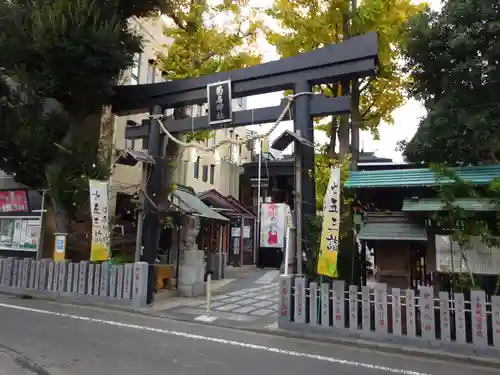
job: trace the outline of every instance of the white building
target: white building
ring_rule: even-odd
[[[193,152],[193,148],[183,150],[176,172],[176,183],[192,187],[198,193],[211,189],[215,189],[223,195],[231,195],[238,200],[239,194],[239,187],[240,165],[250,160],[251,151],[246,146],[224,145],[214,153]],[[136,56],[135,65],[125,73],[123,84],[128,85],[163,82],[161,72],[152,64],[159,50],[171,41],[163,33],[164,20],[160,19],[131,19],[131,26],[144,36],[144,51]],[[133,167],[119,164],[113,166],[110,181],[111,199],[110,206],[110,212],[115,212],[117,193],[131,195],[137,192],[142,180],[142,162]],[[114,117],[113,144],[115,150],[121,150],[128,149],[141,150],[148,147],[142,144],[142,140],[125,140],[125,131],[127,120],[132,120],[139,123],[148,116],[148,112],[129,116]],[[228,138],[237,141],[246,139],[245,127],[220,129],[214,132],[214,136],[205,141],[205,146],[210,146]],[[246,98],[233,100],[233,111],[247,109]],[[193,108],[196,116],[205,115],[206,106],[197,106]]]
[[[161,82],[165,81],[164,80],[161,73],[153,63],[155,61],[157,52],[163,48],[162,46],[169,43],[169,39],[163,33],[164,22],[160,19],[148,19],[130,18],[130,27],[139,33],[143,36],[143,52],[134,56],[134,64],[128,71],[124,72],[122,85],[132,85]],[[110,179],[110,212],[115,213],[117,193],[123,193],[129,195],[136,193],[142,182],[142,163],[139,163],[134,167],[113,163]],[[143,113],[127,116],[114,116],[112,142],[114,150],[116,150],[112,159],[115,160],[121,150],[127,149],[138,150],[143,150],[142,140],[125,140],[125,130],[128,119],[140,123],[142,119],[147,118],[148,113]]]
[[[239,178],[241,170],[241,164],[250,161],[251,153],[246,144],[236,145],[227,144],[212,152],[206,152],[200,151],[194,148],[184,149],[182,156],[182,164],[177,167],[177,182],[183,185],[190,186],[198,193],[209,190],[215,189],[224,196],[230,195],[237,199],[239,198]],[[236,128],[227,128],[219,129],[213,132],[213,136],[205,141],[204,146],[211,147],[228,138],[236,142],[242,142],[247,138],[245,126]],[[247,98],[233,99],[233,111],[243,110],[247,108]],[[204,115],[206,111],[206,106],[202,106],[198,108],[198,115]]]

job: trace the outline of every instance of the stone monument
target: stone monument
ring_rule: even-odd
[[[205,291],[204,280],[204,252],[197,247],[196,239],[200,230],[200,221],[198,217],[185,214],[182,218],[182,226],[180,232],[180,262],[178,280],[178,290],[180,296],[191,297],[195,297],[203,295]]]

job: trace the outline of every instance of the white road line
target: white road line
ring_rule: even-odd
[[[259,284],[268,284],[270,283],[279,275],[279,271],[277,270],[273,270],[266,272],[266,274],[265,274],[254,282],[254,283]]]
[[[274,353],[288,356],[305,358],[309,359],[371,370],[380,371],[404,375],[429,375],[431,374],[421,372],[401,369],[360,362],[339,359],[337,358],[283,349],[261,345],[251,344],[243,342],[223,339],[214,337],[205,336],[178,331],[175,331],[113,321],[62,313],[16,305],[0,303],[0,307],[29,312],[47,315],[62,317],[70,319],[103,324],[117,327],[133,329],[158,333],[202,341],[207,341],[235,347],[245,348]]]

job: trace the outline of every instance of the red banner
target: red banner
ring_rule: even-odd
[[[25,190],[17,190],[13,191],[0,191],[0,212],[25,212],[29,211],[28,200],[27,195]]]

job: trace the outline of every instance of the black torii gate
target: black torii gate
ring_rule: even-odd
[[[328,46],[306,53],[242,69],[203,76],[198,78],[179,80],[161,83],[116,87],[112,103],[113,113],[120,115],[149,112],[153,114],[164,114],[167,109],[207,103],[207,89],[210,84],[231,80],[232,99],[285,90],[292,90],[296,93],[312,91],[312,85],[332,83],[345,79],[359,78],[376,75],[378,63],[378,42],[376,33],[369,33],[364,35],[351,38],[342,43]],[[348,113],[350,109],[350,100],[349,96],[327,97],[323,95],[302,95],[294,100],[293,111],[282,120],[294,120],[294,130],[299,131],[301,136],[314,144],[313,129],[313,117]],[[144,139],[148,145],[148,152],[155,160],[147,189],[150,198],[156,192],[160,192],[162,187],[162,164],[164,137],[156,120],[143,120],[140,126],[127,127],[125,133],[126,139]],[[308,147],[303,149],[302,160],[302,189],[298,203],[302,205],[304,215],[315,214],[315,189],[314,176],[309,173],[314,170],[314,149]],[[287,104],[285,99],[279,106],[234,112],[230,126],[234,127],[275,122]],[[148,214],[144,222],[143,240],[144,248],[143,260],[154,267],[158,242],[159,221],[157,213],[147,207]],[[172,117],[163,117],[163,123],[169,132],[184,132],[220,128],[225,125],[209,125],[208,116],[177,120]],[[153,272],[149,272],[148,285],[148,303],[153,302],[155,281]]]

